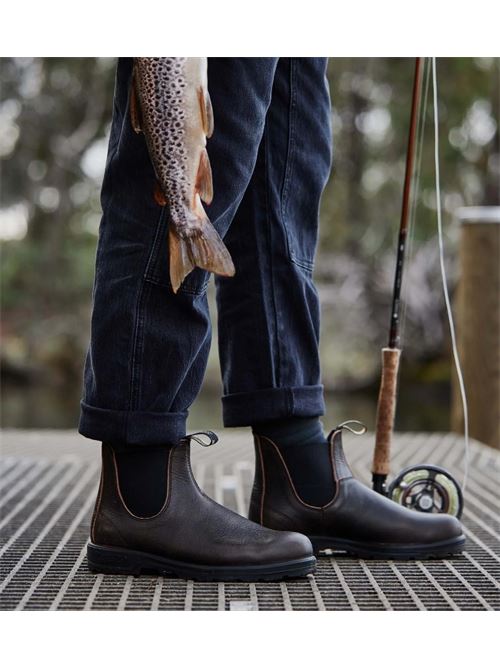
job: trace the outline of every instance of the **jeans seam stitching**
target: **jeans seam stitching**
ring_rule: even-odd
[[[210,281],[210,274],[208,278],[205,282],[201,287],[197,290],[187,287],[180,286],[178,293],[189,294],[195,296],[201,296],[205,294],[207,288]],[[162,287],[171,287],[170,283],[168,284],[163,281],[157,277],[153,275],[144,277],[145,282]]]
[[[138,360],[138,355],[142,353],[139,349],[139,340],[142,334],[144,322],[143,305],[146,295],[146,285],[150,289],[149,283],[145,278],[155,256],[159,241],[160,233],[164,223],[167,209],[162,206],[158,218],[155,233],[152,244],[147,257],[145,268],[142,275],[143,279],[140,286],[138,293],[134,316],[134,331],[132,345],[130,386],[129,405],[126,423],[126,434],[128,434],[129,428],[129,416],[131,412],[137,410],[139,402],[141,370],[141,366]]]
[[[312,260],[297,257],[291,241],[291,234],[287,222],[287,211],[290,193],[290,185],[294,171],[294,162],[296,142],[296,113],[297,85],[296,64],[294,58],[290,58],[290,73],[289,77],[290,87],[289,120],[289,128],[285,172],[281,196],[280,209],[281,218],[285,234],[288,250],[288,255],[291,262],[303,269],[311,273],[314,269],[314,255]]]
[[[293,171],[293,160],[295,149],[295,110],[296,102],[295,71],[295,63],[293,58],[290,58],[290,77],[289,75],[290,89],[289,118],[289,127],[285,170],[280,207],[281,215],[284,223],[286,216],[286,209],[290,190],[289,186]]]
[[[308,271],[312,272],[314,268],[314,263],[306,260],[297,259],[293,252],[292,253],[290,258],[292,262],[292,263]]]
[[[161,234],[167,215],[167,207],[162,207],[160,211],[152,246],[147,261],[145,269],[143,275],[144,280],[149,280],[149,276],[150,268],[153,263],[156,256],[156,252],[158,247]]]
[[[155,233],[151,247],[148,253],[145,268],[142,274],[142,279],[137,298],[134,315],[134,331],[132,345],[130,384],[129,404],[125,427],[126,435],[128,435],[129,429],[129,415],[138,408],[140,388],[141,366],[138,361],[139,347],[139,339],[143,331],[144,317],[142,310],[146,287],[150,285],[145,279],[147,273],[156,254],[156,250],[158,246],[158,241],[165,217],[166,213],[166,207],[162,207],[158,217]]]
[[[135,387],[135,364],[137,343],[138,323],[138,317],[139,305],[141,300],[144,287],[144,283],[142,281],[139,290],[134,316],[134,330],[132,342],[130,374],[130,387],[128,407],[126,414],[125,425],[125,439],[126,441],[129,430],[129,418],[130,414],[134,409]]]
[[[285,172],[281,194],[279,211],[284,232],[288,251],[288,257],[291,262],[300,266],[306,269],[310,269],[300,264],[296,257],[291,240],[292,235],[287,224],[287,210],[290,193],[290,185],[294,171],[295,141],[295,137],[296,121],[295,123],[297,90],[296,81],[296,66],[294,58],[290,58],[290,72],[289,76],[290,98],[288,113],[289,127],[285,168]]]
[[[182,288],[182,285],[179,289],[179,292],[192,295],[195,296],[200,296],[204,295],[208,286],[210,279],[210,275],[208,279],[198,290],[196,290],[188,287]]]
[[[267,237],[270,269],[271,287],[274,321],[274,325],[276,348],[276,371],[277,375],[276,382],[279,387],[281,379],[281,364],[280,345],[278,331],[278,318],[276,305],[274,271],[272,247],[272,227],[269,212],[269,172],[268,153],[269,149],[268,142],[268,127],[266,122],[263,135],[264,143],[264,163],[265,191],[264,205],[266,210],[266,216],[268,233]]]
[[[138,387],[140,390],[140,365],[138,361],[138,357],[141,353],[139,342],[143,332],[144,316],[142,309],[146,284],[143,282],[140,288],[135,311],[135,322],[133,342],[132,347],[131,370],[131,382],[129,404],[129,411],[127,415],[127,424],[126,431],[128,435],[128,423],[131,412],[136,411],[138,406]]]
[[[92,292],[92,299],[94,302],[97,273],[97,268],[99,265],[99,261],[102,251],[101,235],[104,231],[103,221],[107,224],[109,211],[113,200],[113,163],[118,152],[119,144],[119,139],[111,149],[111,153],[109,153],[106,160],[107,164],[106,173],[108,177],[109,196],[105,206],[102,205],[102,192],[100,196],[101,210],[101,219],[99,227],[99,238],[96,250],[95,261],[95,274]]]

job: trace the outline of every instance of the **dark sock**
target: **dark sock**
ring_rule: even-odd
[[[255,424],[252,427],[253,433],[264,436],[272,440],[278,446],[288,468],[293,482],[298,494],[304,502],[317,506],[322,506],[331,501],[335,493],[335,485],[329,453],[329,445],[323,431],[323,427],[319,417],[292,417]]]
[[[142,517],[151,517],[160,511],[165,501],[167,481],[167,468],[170,446],[139,446],[113,443],[111,446],[114,451],[117,464],[119,484],[121,493],[127,507],[133,514]]]

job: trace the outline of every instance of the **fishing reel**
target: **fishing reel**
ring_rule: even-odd
[[[452,475],[444,469],[433,465],[418,465],[408,467],[401,471],[389,486],[386,493],[388,498],[405,507],[410,509],[428,513],[445,513],[460,518],[463,510],[463,497],[461,489],[458,483]]]

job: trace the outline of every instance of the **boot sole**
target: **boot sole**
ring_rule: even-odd
[[[371,559],[395,559],[400,560],[421,559],[442,558],[459,554],[463,551],[466,536],[462,535],[446,541],[442,541],[429,544],[412,544],[408,545],[365,543],[334,538],[309,536],[316,556],[320,551],[328,549],[335,550],[341,550],[352,556]]]
[[[206,581],[265,581],[306,576],[314,571],[317,563],[314,556],[302,559],[263,565],[229,566],[204,565],[178,561],[143,552],[115,547],[99,546],[89,542],[87,546],[87,562],[90,570],[97,573],[129,575],[156,574],[167,576],[175,576],[186,579]]]

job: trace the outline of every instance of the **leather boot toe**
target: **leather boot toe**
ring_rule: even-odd
[[[307,537],[293,532],[283,532],[261,526],[215,502],[198,487],[191,470],[189,441],[185,439],[169,451],[167,471],[167,491],[164,505],[156,515],[149,517],[138,517],[128,509],[120,490],[118,470],[113,448],[105,443],[102,449],[103,463],[100,487],[91,526],[91,539],[87,551],[88,563],[91,570],[104,573],[140,574],[150,572],[202,580],[277,580],[282,578],[303,576],[313,572],[316,563],[311,542]]]
[[[331,433],[329,439],[331,464],[335,482],[335,494],[329,503],[320,507],[305,503],[298,494],[279,448],[274,442],[264,436],[254,435],[256,451],[256,471],[250,505],[249,518],[273,529],[296,531],[309,537],[317,553],[324,549],[340,550],[362,557],[372,557],[397,559],[441,557],[459,553],[463,550],[465,539],[461,524],[458,519],[450,515],[424,513],[406,508],[370,489],[354,478],[345,458],[342,445],[342,429],[338,428]]]

